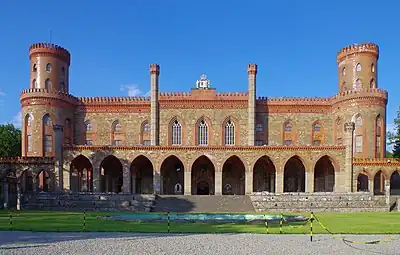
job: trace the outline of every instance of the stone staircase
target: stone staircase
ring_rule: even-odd
[[[243,195],[239,196],[233,195],[234,196],[211,195],[210,196],[204,195],[160,195],[156,197],[156,198],[153,210],[151,211],[158,212],[194,212],[198,213],[203,212],[211,212],[209,213],[218,212],[255,212],[254,208],[249,196],[245,196]]]
[[[318,212],[387,212],[390,210],[390,206],[386,205],[384,196],[373,196],[368,193],[307,193],[264,194],[259,193],[250,196],[253,206],[257,212]]]
[[[121,211],[144,212],[150,212],[155,200],[155,195],[141,195],[119,194],[93,193],[67,193],[43,192],[35,195],[31,194],[28,194],[21,197],[21,205],[23,209],[40,210],[51,210],[74,211]]]

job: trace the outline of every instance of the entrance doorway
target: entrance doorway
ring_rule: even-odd
[[[208,183],[204,181],[202,181],[197,184],[197,195],[209,195],[210,193],[210,188]]]

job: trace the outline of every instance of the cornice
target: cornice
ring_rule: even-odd
[[[360,166],[380,166],[395,167],[399,167],[400,165],[400,159],[392,158],[378,158],[374,159],[368,158],[354,158],[353,161],[353,165]]]

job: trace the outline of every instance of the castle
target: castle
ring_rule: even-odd
[[[77,97],[70,94],[69,71],[72,55],[65,49],[54,44],[40,43],[30,46],[30,87],[22,92],[20,98],[22,109],[22,158],[0,158],[3,197],[7,193],[49,191],[124,193],[130,194],[241,195],[264,191],[272,193],[299,192],[348,192],[367,191],[374,195],[400,189],[399,171],[400,161],[385,159],[387,91],[378,88],[378,67],[379,47],[372,43],[355,44],[341,49],[337,55],[338,93],[329,98],[276,98],[256,97],[257,77],[258,68],[256,64],[247,64],[248,92],[217,92],[203,74],[190,92],[159,92],[161,67],[155,63],[150,65],[151,97]]]

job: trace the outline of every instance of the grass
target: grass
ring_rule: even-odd
[[[168,233],[168,227],[167,223],[144,223],[125,221],[102,220],[100,216],[112,215],[121,213],[86,213],[86,219],[84,227],[84,214],[75,212],[35,211],[0,211],[0,230],[12,230],[43,231],[50,232],[54,231],[71,232],[87,231],[88,232],[127,232]],[[400,213],[317,213],[316,216],[331,232],[339,234],[400,234]],[[267,229],[265,224],[220,224],[198,223],[177,223],[171,222],[170,228],[170,232],[175,233],[254,233],[267,234]],[[310,224],[300,225],[298,223],[290,225],[284,224],[281,231],[285,234],[308,234],[310,230]],[[326,234],[327,232],[314,220],[313,227],[313,234]],[[279,224],[269,224],[268,233],[280,233]],[[12,216],[12,223],[10,226],[10,213]]]

